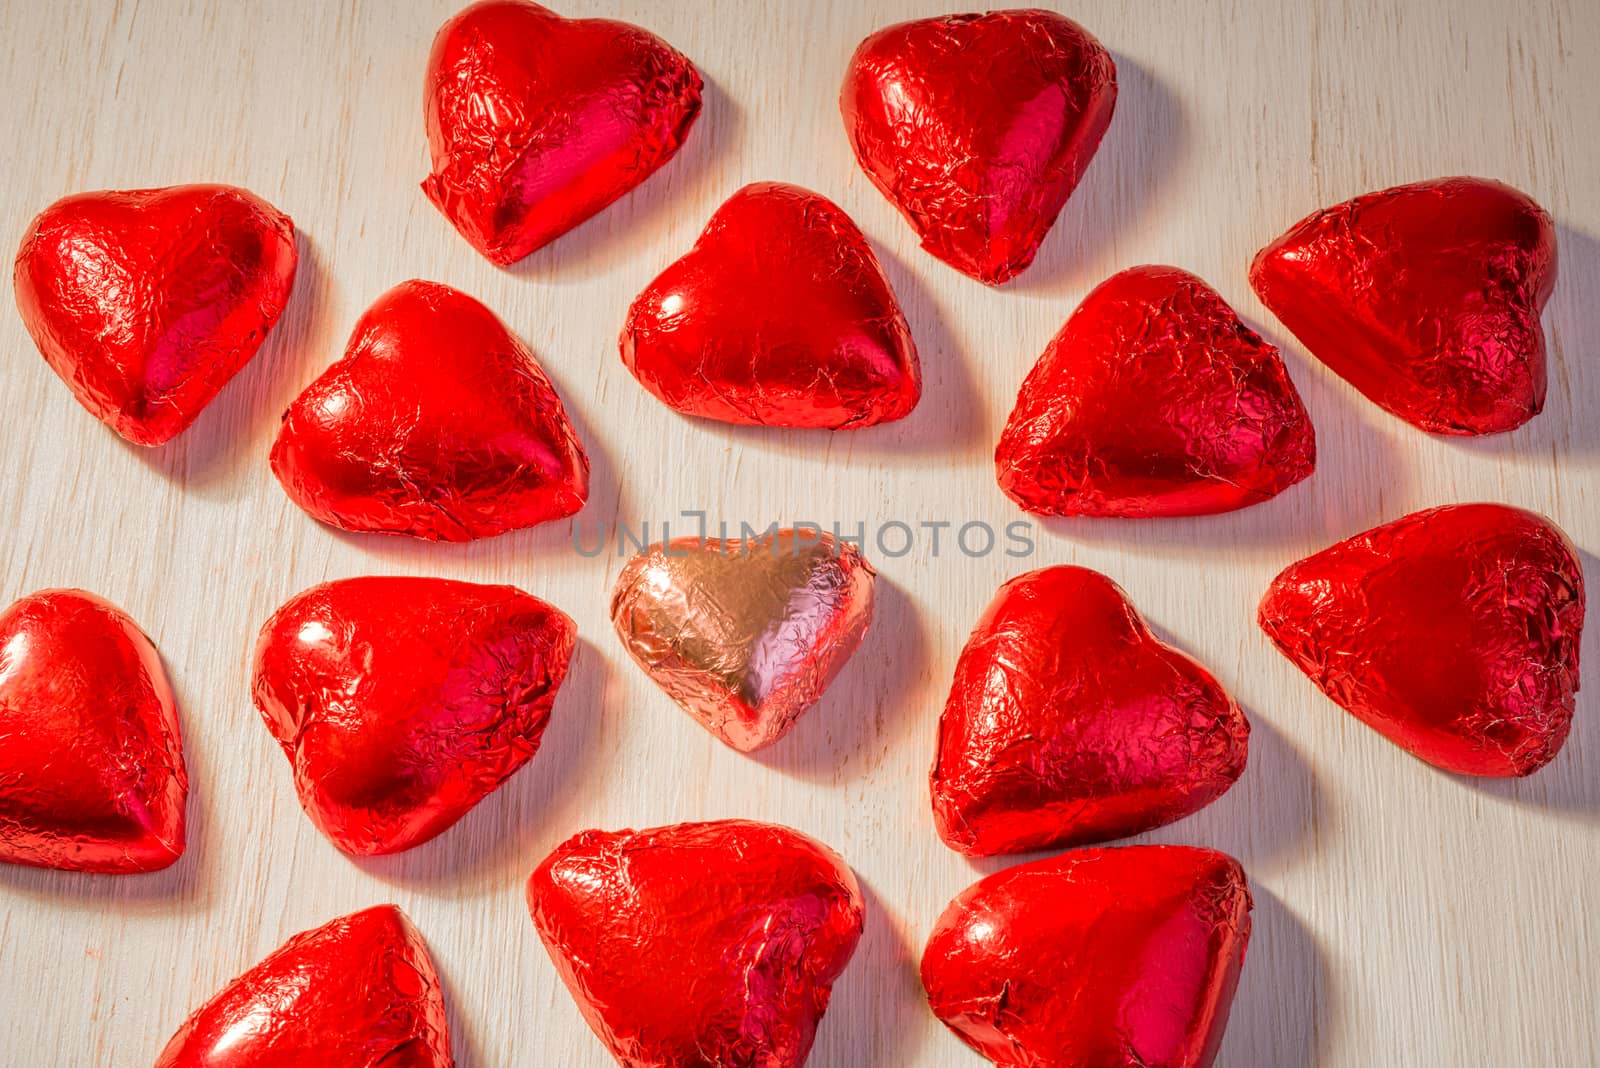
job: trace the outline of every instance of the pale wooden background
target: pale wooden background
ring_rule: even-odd
[[[385,899],[400,903],[424,930],[445,977],[462,1068],[606,1065],[527,921],[522,880],[548,849],[576,830],[739,815],[790,823],[841,850],[871,890],[869,929],[819,1034],[814,1066],[956,1066],[976,1063],[924,1010],[913,962],[944,902],[981,872],[937,843],[925,798],[935,721],[959,644],[1000,581],[1025,567],[1073,561],[1109,572],[1168,636],[1206,661],[1252,712],[1252,762],[1236,789],[1208,810],[1149,839],[1220,846],[1244,860],[1257,892],[1256,934],[1221,1062],[1224,1066],[1579,1066],[1600,1062],[1600,659],[1591,625],[1578,728],[1556,764],[1525,783],[1474,783],[1430,770],[1345,716],[1272,651],[1253,625],[1254,603],[1276,568],[1330,540],[1424,505],[1489,498],[1545,510],[1590,554],[1600,549],[1600,119],[1593,82],[1600,11],[1590,0],[1078,2],[1066,6],[1116,54],[1122,95],[1108,138],[1035,267],[1010,289],[991,291],[932,260],[853,164],[834,101],[847,56],[873,27],[943,9],[936,3],[566,0],[567,13],[612,14],[646,24],[692,56],[710,83],[705,112],[681,156],[642,190],[509,273],[478,258],[425,200],[420,85],[427,46],[453,1],[5,2],[0,15],[0,245],[13,248],[34,212],[69,191],[205,180],[244,184],[291,214],[303,234],[301,278],[287,314],[263,352],[184,438],[153,453],[127,447],[82,411],[35,353],[9,305],[0,316],[5,413],[0,442],[8,508],[0,548],[0,599],[52,585],[83,585],[127,607],[159,642],[179,691],[193,785],[190,852],[167,874],[122,879],[0,868],[0,1063],[18,1066],[146,1065],[189,1010],[296,930]],[[876,556],[883,588],[878,624],[829,697],[775,750],[754,760],[720,747],[625,660],[604,615],[617,557],[579,558],[565,524],[455,548],[330,532],[296,510],[267,472],[266,454],[280,410],[341,348],[354,318],[381,290],[413,275],[442,280],[480,297],[528,339],[561,389],[595,463],[587,520],[659,521],[689,507],[738,521],[1011,520],[1019,515],[994,485],[990,453],[1021,377],[1084,291],[1117,268],[1154,260],[1198,271],[1281,345],[1244,275],[1254,250],[1313,207],[1388,184],[1458,172],[1503,178],[1537,197],[1561,223],[1561,278],[1548,311],[1552,381],[1546,413],[1519,433],[1472,442],[1431,439],[1383,415],[1290,344],[1284,352],[1320,432],[1319,472],[1266,507],[1194,521],[1051,523],[1031,560]],[[373,571],[517,583],[572,613],[585,637],[540,755],[444,838],[396,859],[350,862],[299,813],[286,766],[249,702],[245,661],[257,628],[275,606],[310,583]],[[794,180],[837,199],[879,247],[921,347],[928,388],[904,423],[843,435],[737,431],[686,422],[652,400],[621,367],[614,340],[631,296],[690,241],[726,194],[752,179]]]

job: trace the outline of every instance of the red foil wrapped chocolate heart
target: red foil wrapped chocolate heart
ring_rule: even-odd
[[[1007,281],[1027,267],[1087,167],[1111,119],[1117,93],[1113,58],[1084,28],[1061,16],[1041,10],[1014,10],[932,18],[893,25],[866,38],[852,57],[841,94],[841,111],[857,160],[869,177],[911,222],[927,252],[989,285]]]
[[[1387,411],[1428,432],[1456,435],[1490,434],[1519,427],[1541,411],[1546,393],[1546,356],[1540,314],[1556,279],[1556,243],[1551,217],[1527,196],[1501,183],[1475,178],[1447,178],[1397,187],[1359,197],[1307,217],[1259,253],[1251,267],[1251,283],[1262,300],[1318,359]]]
[[[585,221],[644,181],[676,154],[700,110],[702,82],[691,62],[651,33],[633,25],[604,19],[567,19],[526,0],[482,0],[447,21],[436,36],[427,66],[424,107],[433,171],[421,185],[427,196],[477,250],[498,265],[513,263]]]
[[[1570,732],[1579,680],[1579,650],[1585,611],[1584,580],[1576,552],[1561,531],[1540,515],[1497,504],[1466,504],[1421,511],[1350,538],[1288,567],[1275,580],[1259,606],[1259,623],[1272,641],[1334,701],[1413,755],[1450,772],[1501,777],[1529,775],[1553,760]]]
[[[903,418],[917,404],[921,388],[920,366],[909,329],[875,254],[848,215],[824,197],[792,185],[768,182],[749,185],[735,193],[714,215],[691,251],[666,269],[633,302],[621,338],[622,361],[649,391],[678,412],[736,424],[845,429]]]
[[[81,590],[45,590],[21,599],[0,614],[0,861],[47,868],[104,873],[142,873],[167,868],[184,852],[187,779],[173,694],[156,649],[129,616],[104,600]]]
[[[930,778],[936,827],[947,845],[972,856],[1078,845],[1131,836],[1190,815],[1219,797],[1238,779],[1246,764],[1249,724],[1242,710],[1201,665],[1156,638],[1120,589],[1097,571],[1059,565],[1025,574],[1004,584],[974,629],[957,663],[954,681],[940,722],[937,755]]]
[[[614,587],[610,610],[614,628],[632,658],[680,706],[727,745],[746,753],[775,743],[813,705],[859,645],[871,621],[875,572],[853,546],[815,529],[786,529],[748,539],[683,538],[656,544],[627,562]]]
[[[1251,898],[1244,873],[1235,859],[1215,851],[1175,845],[1083,850],[1015,867],[986,877],[958,896],[936,923],[922,958],[921,975],[934,1014],[965,1042],[996,1064],[1010,1068],[1142,1068],[1209,1068],[1220,1047],[1250,935]]]
[[[157,1068],[453,1068],[446,1013],[439,979],[421,936],[397,907],[385,904],[346,916],[295,936],[235,980],[189,1017],[160,1054]]]
[[[302,393],[288,408],[271,456],[272,469],[292,499],[316,519],[347,531],[399,533],[429,540],[463,541],[496,535],[575,514],[588,496],[589,462],[552,385],[527,347],[478,301],[445,285],[412,279],[383,294],[358,321],[344,355]]]
[[[835,979],[845,968],[862,934],[865,902],[853,873],[832,850],[788,828],[731,819],[634,831],[581,833],[557,848],[534,872],[528,884],[528,902],[538,933],[587,1022],[625,1068],[698,1068],[709,1065],[797,1068],[805,1062]]]
[[[526,763],[538,748],[577,638],[575,625],[563,612],[515,588],[430,578],[368,577],[333,582],[307,590],[281,607],[262,629],[255,653],[252,694],[264,720],[290,761],[302,805],[313,822],[341,849],[353,855],[386,854],[408,849],[446,830]]]
[[[995,453],[998,480],[1006,495],[1036,514],[1138,517],[1199,515],[1234,510],[1264,501],[1313,473],[1316,441],[1310,420],[1274,346],[1251,331],[1213,289],[1191,274],[1172,267],[1142,265],[1111,276],[1086,297],[1053,340],[1025,380]]]
[[[14,266],[14,288],[23,322],[42,355],[87,410],[133,444],[161,445],[181,433],[257,351],[289,300],[297,264],[295,232],[291,219],[248,191],[223,185],[187,185],[153,189],[82,193],[57,201],[34,219],[21,244]]]

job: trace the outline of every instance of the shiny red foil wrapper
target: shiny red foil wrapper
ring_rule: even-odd
[[[791,829],[739,819],[616,832],[585,831],[558,847],[533,873],[526,892],[534,923],[558,971],[589,1024],[619,1063],[630,1068],[701,1068],[712,1065],[796,1068],[805,1063],[832,986],[855,950],[863,929],[865,902],[853,873],[831,849]]]
[[[724,743],[745,753],[777,743],[818,699],[859,646],[871,622],[875,571],[853,546],[815,529],[785,529],[753,539],[682,538],[654,545],[628,562],[615,583],[610,609],[613,626],[631,657],[673,700]]]
[[[187,185],[153,189],[82,193],[57,201],[34,219],[23,240],[14,265],[14,291],[23,322],[45,360],[90,413],[135,445],[157,446],[180,434],[257,351],[289,300],[297,265],[295,230],[290,218],[246,190],[222,185]]]
[[[445,1005],[438,976],[423,939],[396,905],[382,905],[349,915],[297,935],[236,979],[190,1016],[160,1054],[157,1068],[453,1068]]]
[[[333,582],[307,590],[281,607],[262,629],[254,657],[253,700],[292,766],[301,803],[316,826],[344,851],[354,855],[397,853],[428,840],[447,829],[535,755],[576,642],[576,626],[563,612],[517,589],[432,578],[368,577]]]
[[[1027,268],[1093,156],[1109,124],[1118,92],[1113,57],[1084,28],[1059,15],[1037,9],[937,17],[898,24],[869,35],[852,56],[841,94],[841,111],[857,160],[870,179],[906,216],[929,253],[988,285],[1003,283]]]
[[[402,534],[428,540],[461,541],[492,536],[572,515],[583,507],[588,493],[589,462],[556,391],[528,348],[487,308],[469,296],[439,283],[411,280],[383,294],[358,321],[344,355],[302,393],[288,408],[271,455],[271,467],[293,501],[319,521],[348,531]]]
[[[1259,624],[1276,646],[1334,701],[1401,747],[1430,764],[1458,774],[1503,777],[1530,775],[1553,760],[1569,735],[1579,683],[1579,651],[1585,611],[1584,579],[1575,549],[1560,530],[1540,515],[1497,504],[1465,504],[1420,511],[1343,541],[1284,569],[1259,605]]]
[[[157,649],[127,614],[97,596],[79,590],[51,588],[21,599],[0,614],[0,861],[63,870],[121,874],[156,871],[172,865],[184,851],[188,782],[174,697]]]
[[[448,20],[436,35],[427,68],[423,108],[433,168],[422,190],[473,247],[496,264],[509,265],[571,230],[643,182],[676,154],[700,110],[702,80],[690,61],[657,37],[634,25],[603,19],[566,19],[541,6],[521,0],[482,0]]]
[[[1527,196],[1497,181],[1460,177],[1415,183],[1361,196],[1309,216],[1258,253],[1251,268],[1251,283],[1262,300],[1318,359],[1384,409],[1427,432],[1452,435],[1490,434],[1519,427],[1543,409],[1547,383],[1545,345],[1540,316],[1556,277],[1556,241],[1551,217]]]
[[[1057,566],[1024,574],[1004,584],[974,629],[960,657],[939,728],[937,755],[930,779],[936,827],[947,845],[967,855],[990,855],[1101,842],[1137,834],[1193,814],[1228,790],[1245,769],[1250,725],[1240,707],[1199,663],[1157,639],[1117,585],[1097,572],[1075,566]]]
[[[903,418],[917,403],[921,390],[920,366],[909,328],[875,254],[854,222],[827,198],[793,185],[765,182],[744,186],[715,213],[692,250],[661,273],[633,302],[620,340],[623,363],[652,394],[680,413],[737,424],[846,429]]]
[[[1082,850],[1008,869],[984,878],[957,897],[936,923],[922,958],[922,979],[933,1013],[966,1043],[998,1065],[1025,1068],[1093,1066],[1097,1068],[1208,1068],[1221,1044],[1250,934],[1251,899],[1244,873],[1236,860],[1213,850],[1172,845]]]
[[[1216,292],[1192,274],[1169,266],[1140,266],[1113,275],[1085,297],[1026,378],[995,453],[998,481],[1005,494],[1035,514],[1134,517],[1183,516],[1224,512],[1260,503],[1309,476],[1315,467],[1315,435],[1309,417],[1275,347],[1250,330]]]

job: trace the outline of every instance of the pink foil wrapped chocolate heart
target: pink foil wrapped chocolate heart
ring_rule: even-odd
[[[613,626],[631,656],[667,694],[724,743],[745,753],[777,742],[819,697],[860,643],[872,617],[874,570],[853,547],[825,533],[802,529],[786,529],[749,539],[680,539],[654,545],[628,562],[617,580],[610,603]]]

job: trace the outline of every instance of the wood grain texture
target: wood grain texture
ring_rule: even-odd
[[[301,275],[289,310],[263,351],[183,438],[152,452],[125,446],[80,409],[36,354],[14,313],[0,314],[6,526],[0,542],[0,597],[71,584],[111,597],[143,623],[163,650],[180,696],[193,782],[191,849],[167,874],[118,879],[0,868],[0,1065],[146,1065],[189,1010],[293,932],[378,901],[399,902],[425,932],[445,977],[462,1068],[608,1065],[538,943],[522,903],[523,878],[550,847],[577,830],[734,815],[784,822],[830,843],[854,865],[872,896],[868,932],[820,1031],[814,1066],[975,1065],[925,1010],[913,966],[931,921],[979,871],[935,840],[925,790],[935,722],[958,648],[997,584],[1026,566],[1078,562],[1115,577],[1165,635],[1209,664],[1253,715],[1252,762],[1236,789],[1201,814],[1145,838],[1222,847],[1243,859],[1257,890],[1256,934],[1220,1064],[1231,1067],[1600,1064],[1600,626],[1589,627],[1578,727],[1560,759],[1529,781],[1479,784],[1431,771],[1336,709],[1271,648],[1252,623],[1255,601],[1279,566],[1329,541],[1418,507],[1486,498],[1546,511],[1583,547],[1592,583],[1600,544],[1600,124],[1593,78],[1600,10],[1591,0],[1159,0],[1083,0],[1063,6],[1116,53],[1122,93],[1108,138],[1034,267],[1009,289],[989,291],[919,252],[908,228],[853,164],[836,109],[836,90],[852,47],[877,25],[943,10],[924,1],[563,0],[564,12],[613,15],[646,24],[693,57],[709,81],[706,110],[681,156],[641,190],[509,272],[480,260],[424,199],[420,82],[427,47],[454,0],[6,2],[0,10],[0,243],[13,248],[34,213],[68,191],[202,181],[244,184],[291,214],[303,234]],[[786,742],[754,760],[720,747],[626,662],[604,614],[619,555],[579,556],[567,523],[457,548],[342,535],[318,526],[287,501],[265,466],[277,415],[341,346],[358,312],[389,285],[415,275],[455,284],[486,302],[531,343],[563,393],[594,459],[594,492],[583,522],[659,523],[691,508],[736,522],[1008,522],[1020,516],[994,485],[990,452],[1022,376],[1083,293],[1115,269],[1146,261],[1195,270],[1283,348],[1321,437],[1317,475],[1267,505],[1224,517],[1150,523],[1083,521],[1046,524],[1029,561],[918,549],[898,559],[871,550],[884,586],[877,626],[835,687]],[[286,765],[249,703],[246,661],[257,628],[279,602],[315,582],[376,571],[516,583],[573,614],[585,639],[536,761],[441,839],[396,859],[350,862],[299,813]],[[1306,356],[1252,298],[1244,272],[1255,249],[1314,207],[1390,184],[1457,172],[1506,179],[1550,208],[1560,225],[1561,277],[1547,313],[1552,363],[1548,409],[1522,431],[1482,441],[1432,440],[1386,416]],[[856,433],[754,432],[686,422],[652,400],[621,367],[614,342],[628,302],[740,183],[792,180],[837,199],[879,247],[923,352],[926,397],[907,421]]]

